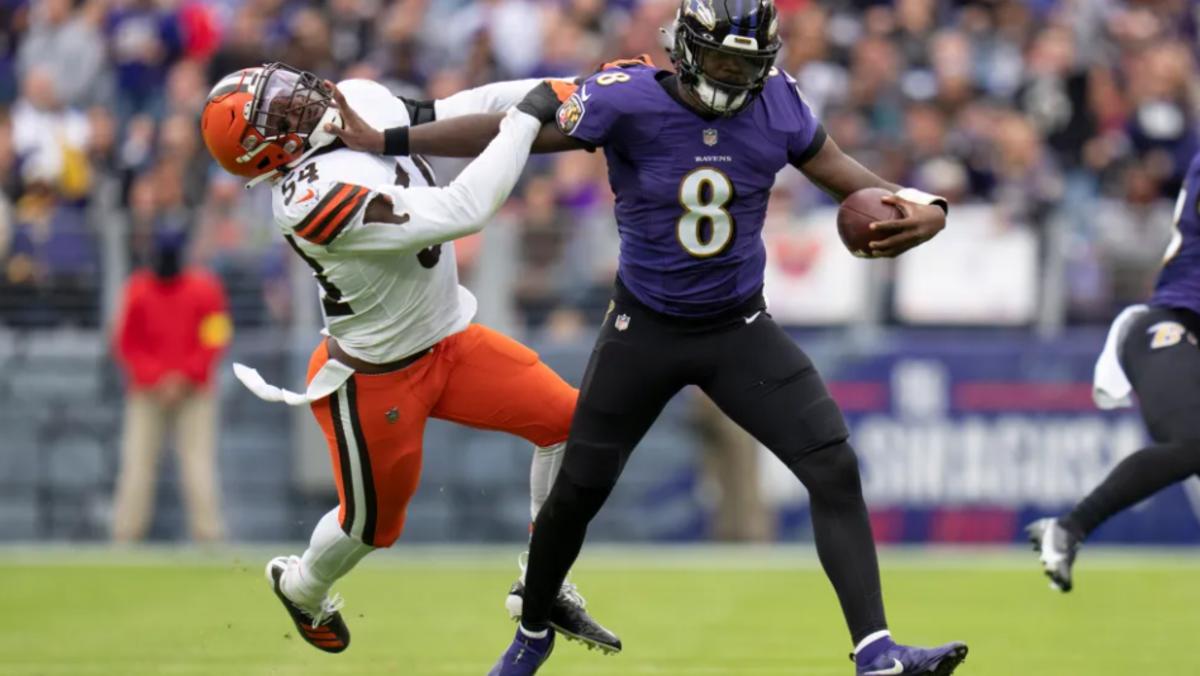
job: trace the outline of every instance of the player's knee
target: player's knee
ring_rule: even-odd
[[[596,445],[572,439],[566,447],[560,472],[561,477],[580,487],[610,490],[616,485],[629,454],[617,449],[602,445]]]
[[[615,485],[615,480],[605,483],[590,482],[581,484],[565,473],[561,471],[546,501],[539,512],[538,520],[561,518],[566,515],[572,518],[581,518],[588,521],[598,513]]]
[[[858,458],[852,447],[844,440],[808,453],[801,459],[788,466],[804,485],[813,499],[857,498],[862,493]]]
[[[541,420],[539,425],[528,437],[531,442],[540,447],[546,447],[561,443],[567,440],[571,428],[578,396],[578,390],[562,382],[561,386],[547,387],[545,391],[551,393],[541,406]]]
[[[403,532],[405,524],[405,515],[401,514],[398,518],[391,519],[371,534],[364,533],[359,539],[366,545],[378,548],[387,548],[393,545],[399,538]]]
[[[406,521],[406,510],[367,510],[374,513],[364,514],[353,514],[351,519],[347,520],[347,515],[344,511],[339,518],[339,525],[342,531],[350,538],[364,545],[377,548],[387,548],[394,544],[400,537],[404,529]]]
[[[767,445],[784,464],[789,466],[801,462],[814,453],[823,452],[845,442],[849,435],[849,431],[840,409],[834,400],[827,396],[817,397],[804,409],[799,414],[799,421],[781,425],[772,432],[776,442]],[[819,379],[815,384],[820,385]]]

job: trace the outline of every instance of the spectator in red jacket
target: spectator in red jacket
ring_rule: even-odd
[[[225,294],[217,278],[206,271],[182,266],[185,236],[173,231],[156,235],[152,269],[136,271],[126,282],[115,338],[117,355],[129,378],[120,471],[117,483],[113,521],[113,539],[122,543],[143,538],[152,517],[157,463],[167,425],[173,425],[191,536],[195,541],[217,541],[222,535],[215,462],[216,442],[216,404],[212,384],[213,371],[232,334]]]

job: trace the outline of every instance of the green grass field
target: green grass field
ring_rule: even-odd
[[[512,634],[502,607],[503,595],[514,575],[510,550],[376,555],[340,585],[354,644],[339,657],[319,653],[294,636],[291,625],[266,586],[260,570],[270,551],[208,553],[0,550],[0,675],[181,674],[257,675],[484,674]],[[967,640],[972,655],[958,673],[979,676],[1133,675],[1178,673],[1178,653],[1193,641],[1200,601],[1200,553],[1150,554],[1085,553],[1076,592],[1066,597],[1048,590],[1029,555],[1008,550],[981,554],[892,552],[884,554],[885,590],[893,632],[908,643]],[[544,675],[849,675],[848,642],[833,594],[807,550],[684,550],[603,550],[585,555],[575,576],[598,618],[621,633],[627,650],[615,658],[561,642]]]

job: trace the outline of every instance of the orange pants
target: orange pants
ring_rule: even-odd
[[[384,374],[355,374],[334,393],[311,404],[314,414],[326,437],[340,500],[339,520],[345,533],[375,547],[391,546],[402,533],[407,506],[419,483],[425,422],[430,416],[482,429],[503,431],[518,435],[541,447],[563,442],[567,437],[578,393],[524,345],[484,326],[473,324],[464,331],[448,337],[433,347],[433,351],[404,369]],[[330,357],[324,340],[312,354],[307,375],[310,381]]]

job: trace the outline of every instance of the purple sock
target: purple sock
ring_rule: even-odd
[[[896,645],[890,636],[885,635],[873,641],[861,649],[855,656],[856,664],[860,666],[870,664],[881,654]]]

